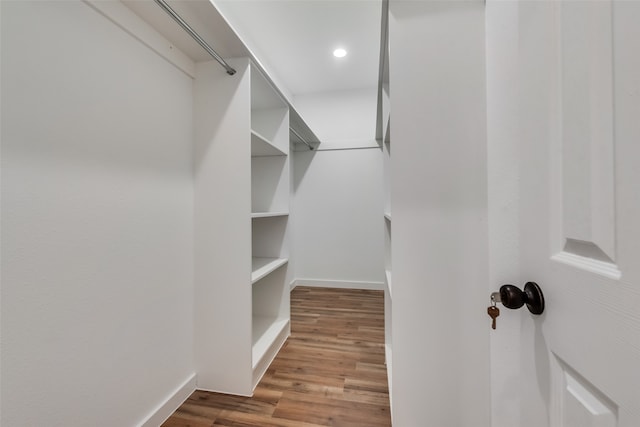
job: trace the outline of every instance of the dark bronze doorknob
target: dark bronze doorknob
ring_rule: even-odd
[[[545,307],[544,296],[539,286],[534,282],[527,282],[522,290],[515,286],[510,284],[504,284],[499,290],[501,303],[506,307],[512,309],[518,309],[526,304],[529,311],[533,314],[539,315],[543,313]]]

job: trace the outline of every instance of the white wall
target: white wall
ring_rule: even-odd
[[[375,139],[376,120],[377,92],[375,88],[344,91],[325,92],[313,94],[299,95],[295,97],[295,106],[314,131],[321,142],[320,150],[340,148],[377,147]]]
[[[300,284],[313,284],[329,286],[381,287],[384,280],[383,224],[382,153],[374,138],[376,113],[376,89],[323,93],[295,97],[295,105],[321,140],[319,151],[294,151],[293,162],[294,177],[293,222],[293,251],[295,255],[295,276]]]
[[[127,426],[141,423],[181,386],[191,387],[193,368],[193,295],[192,82],[190,78],[82,2],[2,2],[2,420],[2,426]]]
[[[381,153],[375,149],[315,152],[294,152],[294,178],[298,183],[294,201],[294,252],[296,256],[295,277],[303,284],[313,284],[309,281],[330,286],[340,286],[342,282],[363,282],[352,286],[367,286],[372,283],[381,284],[384,279],[382,195],[381,188]]]
[[[390,26],[391,162],[393,289],[392,329],[393,341],[393,420],[397,426],[486,427],[490,425],[489,337],[490,325],[486,310],[489,301],[488,282],[486,102],[484,1],[390,1]]]

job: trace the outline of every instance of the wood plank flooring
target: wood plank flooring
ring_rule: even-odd
[[[338,426],[345,427],[386,427],[391,425],[386,369],[384,362],[384,297],[381,291],[296,287],[291,295],[291,335],[267,371],[251,398],[197,391],[164,423],[163,427],[298,427]]]

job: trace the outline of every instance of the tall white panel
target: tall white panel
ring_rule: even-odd
[[[251,353],[251,288],[249,283],[251,268],[251,227],[250,108],[249,59],[240,59],[229,62],[238,71],[232,78],[213,61],[197,64],[194,90],[195,136],[195,304],[195,358],[198,388],[244,395],[252,394]]]
[[[560,91],[562,116],[560,151],[562,158],[557,178],[562,195],[556,210],[561,211],[563,253],[559,255],[559,260],[616,275],[615,258],[615,223],[613,97],[613,62],[612,3],[608,1],[562,2],[559,6],[560,68],[561,72]]]
[[[393,422],[400,426],[463,426],[486,427],[490,425],[489,324],[485,309],[488,300],[487,173],[485,70],[485,3],[478,1],[390,1],[390,109],[392,116],[391,138],[393,146],[391,162],[393,284],[392,315],[393,355]]]

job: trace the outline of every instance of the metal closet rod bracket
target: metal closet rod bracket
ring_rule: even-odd
[[[237,72],[196,32],[169,6],[165,0],[155,0],[156,3],[173,19],[201,46],[218,62],[225,68],[228,75],[233,75]]]

